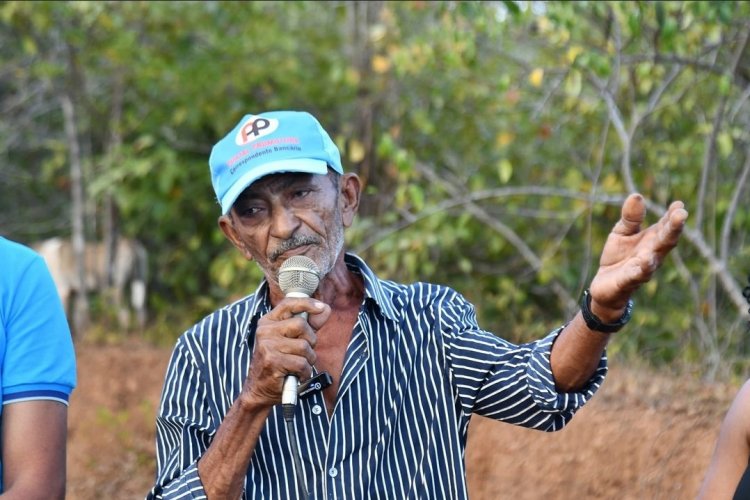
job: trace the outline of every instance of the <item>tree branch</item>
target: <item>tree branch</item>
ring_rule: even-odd
[[[723,222],[719,250],[720,259],[725,262],[729,259],[729,253],[731,229],[737,209],[742,198],[741,196],[750,176],[750,147],[746,151],[745,161],[740,176],[735,185],[735,188]]]
[[[543,261],[523,240],[518,234],[505,224],[490,215],[481,207],[472,201],[468,199],[464,205],[466,210],[502,236],[513,245],[522,257],[529,265],[535,274],[543,267]],[[417,169],[427,177],[431,182],[442,185],[454,198],[465,198],[462,189],[451,183],[445,181],[445,177],[437,174],[431,166],[417,162]],[[576,302],[565,288],[556,279],[549,283],[566,311],[572,310],[575,306]]]

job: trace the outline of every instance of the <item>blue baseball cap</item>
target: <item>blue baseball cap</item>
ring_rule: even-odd
[[[254,115],[248,114],[222,139],[212,149],[209,161],[212,184],[223,214],[227,214],[240,194],[255,181],[266,175],[285,172],[299,172],[325,175],[329,166],[338,173],[343,173],[339,150],[315,117],[304,111],[273,111]]]

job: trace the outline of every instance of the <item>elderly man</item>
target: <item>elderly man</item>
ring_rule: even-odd
[[[582,311],[548,336],[529,344],[515,345],[478,326],[472,304],[451,288],[424,283],[402,284],[379,279],[361,258],[344,251],[344,230],[352,224],[360,201],[361,184],[356,174],[344,172],[338,149],[316,119],[306,112],[279,111],[246,116],[214,147],[209,162],[213,185],[222,210],[218,226],[247,260],[255,260],[266,276],[254,293],[207,316],[179,338],[170,361],[157,422],[158,472],[152,498],[452,498],[467,498],[464,455],[469,418],[474,413],[513,424],[548,431],[560,430],[599,387],[606,373],[605,347],[611,335],[627,323],[632,309],[631,294],[653,274],[678,240],[688,213],[676,201],[657,224],[642,230],[646,210],[639,194],[629,196],[603,250],[600,267],[581,301]],[[279,284],[279,272],[286,260],[296,256],[310,257],[319,271],[319,284],[310,297],[288,295]],[[293,375],[299,380],[299,400],[282,405],[282,389]]]

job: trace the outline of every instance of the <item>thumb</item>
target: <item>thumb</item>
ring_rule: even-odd
[[[645,204],[642,195],[635,193],[628,196],[623,205],[621,211],[621,218],[614,227],[613,232],[619,235],[627,236],[638,233],[645,218],[646,210]]]

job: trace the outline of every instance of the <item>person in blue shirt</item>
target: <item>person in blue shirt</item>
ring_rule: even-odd
[[[213,148],[209,161],[212,182],[220,208],[219,226],[228,239],[248,261],[255,261],[266,277],[253,293],[206,316],[178,339],[168,366],[157,421],[157,474],[148,498],[282,498],[349,499],[382,498],[463,499],[468,497],[464,459],[469,420],[473,414],[544,431],[560,430],[601,385],[606,371],[605,347],[611,335],[630,319],[633,292],[651,277],[678,240],[688,215],[681,201],[674,202],[658,223],[644,228],[645,204],[640,194],[630,194],[605,245],[598,270],[582,300],[580,313],[538,341],[516,345],[478,326],[474,308],[457,290],[429,283],[402,284],[379,278],[360,257],[344,250],[344,230],[352,225],[363,189],[357,174],[343,172],[339,151],[317,119],[305,112],[274,111],[245,117]],[[308,256],[319,269],[320,283],[311,298],[286,296],[279,283],[279,270],[289,258]],[[282,390],[289,375],[299,377],[298,401],[282,406]]]
[[[76,384],[76,369],[74,348],[68,324],[52,278],[42,258],[26,246],[0,237],[0,386],[2,397],[0,446],[2,451],[0,489],[3,498],[36,499],[61,499],[65,497],[66,475],[67,411],[69,397]]]

